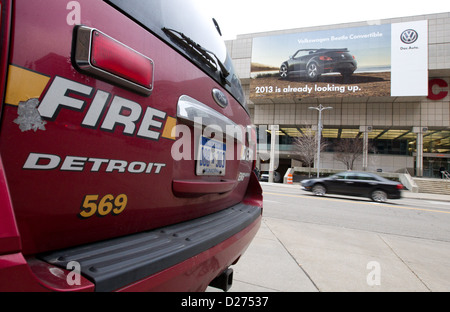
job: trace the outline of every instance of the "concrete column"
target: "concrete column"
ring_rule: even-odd
[[[425,127],[413,127],[413,132],[416,133],[416,176],[421,177],[423,176],[423,134],[427,132],[428,129]]]
[[[362,158],[363,166],[363,171],[367,171],[368,167],[368,156],[369,146],[368,137],[368,133],[372,131],[372,126],[360,126],[360,132],[364,133],[363,134],[363,160]]]
[[[278,159],[275,154],[276,150],[278,150],[278,147],[277,132],[279,129],[279,125],[272,125],[270,126],[271,134],[271,145],[270,154],[269,173],[269,177],[268,182],[273,182],[275,168],[276,170],[278,166]]]
[[[418,134],[417,132],[416,151],[416,175],[420,177],[424,176],[423,175],[423,134],[424,133],[420,132]]]

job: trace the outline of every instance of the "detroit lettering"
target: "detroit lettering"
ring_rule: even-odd
[[[50,170],[71,171],[79,172],[86,171],[94,172],[121,173],[146,174],[159,174],[166,164],[160,163],[150,163],[139,161],[128,162],[130,161],[88,157],[70,156],[62,157],[52,154],[48,154],[30,153],[23,167],[26,170]]]

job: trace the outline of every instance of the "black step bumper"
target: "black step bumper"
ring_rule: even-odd
[[[81,246],[41,255],[37,257],[42,260],[65,269],[70,261],[77,261],[81,267],[81,274],[96,284],[96,291],[104,292],[116,290],[171,267],[211,248],[243,230],[260,217],[262,212],[260,207],[249,206],[244,204],[239,204],[216,213],[186,222],[150,231],[110,240]]]

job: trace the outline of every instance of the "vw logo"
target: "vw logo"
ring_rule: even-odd
[[[406,44],[411,44],[417,41],[418,37],[419,37],[417,31],[416,31],[412,29],[407,29],[409,30],[405,30],[401,35],[401,41]]]

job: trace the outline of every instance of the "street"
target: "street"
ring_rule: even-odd
[[[450,202],[444,202],[428,200],[418,200],[407,198],[403,198],[399,200],[390,200],[386,203],[375,203],[366,198],[331,195],[323,197],[318,197],[309,192],[300,190],[300,186],[282,187],[274,185],[264,184],[264,217],[332,226],[385,234],[393,234],[401,236],[435,240],[439,241],[450,242]]]
[[[264,209],[263,220],[260,231],[238,264],[234,266],[234,282],[230,292],[263,292],[270,291],[293,292],[341,292],[350,291],[363,292],[382,291],[391,292],[402,291],[411,292],[450,291],[450,208],[450,201],[446,201],[405,198],[398,200],[391,200],[386,203],[375,203],[365,198],[360,198],[329,195],[322,197],[317,197],[308,192],[302,191],[298,185],[287,185],[262,183],[264,194]]]

